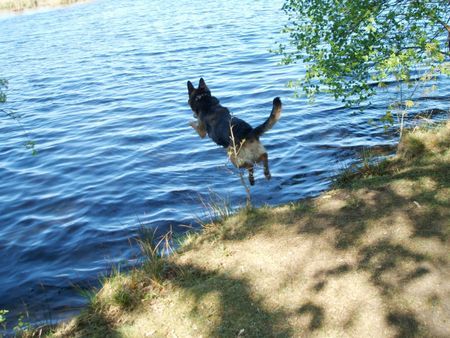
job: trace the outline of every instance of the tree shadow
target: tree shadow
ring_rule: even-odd
[[[322,205],[327,202],[320,201],[317,210],[313,214],[304,216],[303,222],[297,222],[298,234],[320,235],[325,231],[333,228],[336,232],[335,241],[335,249],[344,250],[358,245],[360,240],[367,232],[370,223],[393,217],[400,211],[408,221],[412,228],[413,237],[424,238],[435,238],[444,243],[448,240],[448,224],[450,203],[437,196],[436,191],[418,188],[406,197],[389,185],[390,183],[404,179],[411,179],[413,184],[420,185],[421,179],[429,179],[436,186],[443,189],[450,187],[448,176],[450,165],[437,163],[432,171],[426,168],[410,170],[406,173],[398,174],[380,181],[379,178],[371,178],[364,180],[361,186],[370,186],[370,190],[363,188],[348,189],[337,193],[341,204],[329,210]]]
[[[422,266],[429,260],[426,256],[414,252],[406,248],[401,245],[392,243],[388,240],[381,240],[371,245],[365,246],[359,252],[360,257],[355,266],[345,263],[329,269],[321,270],[314,275],[317,280],[313,284],[311,290],[317,294],[323,291],[332,279],[340,278],[342,275],[361,270],[369,273],[370,282],[379,289],[381,298],[388,309],[393,309],[385,315],[386,324],[396,329],[396,337],[403,338],[420,336],[420,330],[424,327],[414,315],[413,312],[406,312],[397,310],[398,303],[396,303],[397,297],[412,282],[421,278],[431,272],[426,266]],[[300,313],[309,313],[313,316],[309,328],[312,331],[319,327],[323,319],[322,313],[309,303],[302,306]],[[439,304],[439,296],[435,295],[432,301]],[[349,330],[349,327],[343,327]]]
[[[325,231],[331,229],[336,230],[335,242],[334,244],[337,250],[344,250],[355,244],[363,236],[367,229],[367,225],[366,220],[368,209],[365,207],[364,202],[352,197],[351,201],[346,201],[344,206],[339,206],[332,210],[323,210],[320,206],[313,215],[305,215],[304,222],[300,223],[297,230],[299,234],[320,235]]]
[[[396,312],[392,312],[388,314],[387,319],[389,325],[395,327],[397,330],[396,338],[411,338],[419,336],[419,327],[420,327],[419,323],[416,319],[413,314],[409,313]]]
[[[322,327],[323,326],[324,316],[324,309],[316,305],[311,302],[308,302],[300,307],[297,311],[298,314],[303,315],[310,314],[311,316],[310,322],[308,327],[310,331],[313,331],[318,329]]]
[[[388,309],[384,316],[386,324],[396,330],[396,337],[417,337],[429,329],[413,315],[426,309],[403,309],[397,302],[408,295],[409,285],[433,272],[432,266],[444,265],[445,261],[424,253],[423,249],[448,242],[448,224],[450,204],[443,194],[450,186],[448,174],[450,167],[447,163],[436,162],[385,177],[375,177],[363,179],[354,187],[338,191],[327,200],[323,197],[319,198],[314,214],[304,216],[302,221],[296,221],[297,232],[303,235],[320,236],[330,229],[333,236],[328,236],[330,242],[337,252],[351,250],[356,252],[356,261],[351,264],[345,263],[316,273],[310,290],[317,294],[324,292],[330,281],[339,278],[344,274],[361,271],[368,274],[370,283],[379,290],[382,301]],[[399,227],[398,237],[390,237],[390,224]],[[433,241],[413,242],[417,239],[428,239]],[[435,304],[440,301],[436,294]],[[418,246],[414,243],[418,243],[421,250],[417,251]]]
[[[269,311],[257,296],[253,295],[250,287],[247,281],[214,271],[206,271],[192,265],[184,265],[180,267],[184,272],[184,277],[175,279],[171,282],[176,285],[189,295],[193,297],[194,303],[190,314],[193,318],[197,318],[206,316],[204,306],[200,306],[201,302],[208,295],[212,293],[218,295],[220,306],[213,311],[219,314],[219,318],[217,323],[210,327],[209,337],[231,337],[238,336],[241,331],[245,337],[290,337],[293,333],[285,321],[286,313],[281,310],[277,310]]]
[[[327,284],[329,279],[333,277],[337,277],[344,274],[352,271],[353,267],[350,265],[346,263],[344,263],[334,268],[323,270],[321,270],[315,274],[315,278],[319,279],[319,281],[314,284],[313,289],[316,293],[322,290]]]
[[[429,272],[427,268],[417,265],[425,261],[425,256],[414,252],[406,248],[399,244],[394,244],[387,240],[380,240],[372,245],[366,246],[360,250],[361,259],[358,264],[358,269],[364,270],[369,272],[371,276],[371,281],[380,289],[383,294],[387,295],[392,291],[404,287],[408,283],[415,279],[419,278]]]
[[[384,210],[384,215],[401,208],[408,210],[414,229],[414,237],[429,238],[436,238],[443,242],[448,241],[448,224],[450,205],[449,199],[444,200],[437,198],[435,189],[428,190],[424,189],[420,186],[422,180],[427,179],[434,183],[434,185],[440,189],[450,188],[450,182],[448,173],[450,172],[450,163],[437,161],[431,164],[426,163],[418,167],[413,167],[400,173],[394,174],[380,180],[378,177],[369,178],[361,180],[355,188],[363,186],[386,192],[383,196],[376,201]],[[409,180],[414,182],[418,187],[411,196],[407,198],[404,197],[390,187],[384,187],[388,184],[399,180]],[[425,213],[421,209],[421,203],[427,204],[432,209]],[[417,202],[413,207],[413,202]]]

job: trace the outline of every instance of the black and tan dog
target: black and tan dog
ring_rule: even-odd
[[[189,80],[187,83],[189,98],[188,102],[198,121],[189,123],[198,133],[202,139],[207,135],[217,144],[226,148],[231,161],[237,168],[246,168],[249,173],[249,183],[254,186],[254,164],[262,162],[264,167],[264,174],[267,179],[271,178],[268,162],[268,155],[266,150],[259,139],[262,134],[272,128],[280,117],[282,105],[281,101],[277,96],[273,101],[273,107],[269,118],[262,124],[255,128],[253,128],[246,122],[231,115],[229,110],[225,107],[221,106],[218,99],[212,95],[203,78],[201,78],[197,90]]]

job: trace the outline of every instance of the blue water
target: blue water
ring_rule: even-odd
[[[114,264],[131,265],[140,257],[134,241],[142,226],[165,231],[171,227],[180,232],[206,212],[200,200],[208,198],[212,192],[227,198],[234,207],[244,202],[245,194],[222,149],[207,139],[202,140],[187,124],[193,118],[187,104],[186,80],[196,81],[203,76],[215,95],[234,113],[254,125],[263,122],[270,112],[272,99],[279,95],[285,104],[281,120],[262,140],[269,152],[273,180],[266,182],[260,168],[256,172],[256,186],[252,188],[254,204],[278,204],[315,195],[329,187],[332,178],[346,165],[353,162],[362,148],[375,146],[388,147],[396,143],[396,138],[385,134],[380,126],[369,124],[367,120],[382,117],[390,94],[381,95],[364,114],[352,111],[323,95],[311,104],[304,98],[296,99],[286,83],[303,75],[303,66],[279,66],[280,57],[270,53],[286,20],[280,9],[282,0],[251,1],[231,0],[208,3],[196,0],[169,0],[163,1],[130,0],[116,1],[99,0],[69,7],[0,17],[0,78],[7,78],[10,83],[6,108],[19,113],[28,137],[15,121],[1,117],[0,123],[0,309],[9,309],[13,314],[27,310],[38,319],[47,316],[58,319],[70,314],[85,303],[78,290],[91,285]],[[421,99],[422,107],[449,109],[450,81],[442,82],[432,97]],[[34,156],[22,144],[30,139],[35,142],[38,155]]]

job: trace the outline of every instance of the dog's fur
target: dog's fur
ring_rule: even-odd
[[[272,128],[280,117],[282,105],[281,101],[277,96],[273,101],[273,105],[271,113],[268,119],[262,124],[255,128],[253,128],[246,122],[231,115],[229,111],[226,107],[221,106],[218,99],[212,95],[203,78],[201,78],[197,90],[189,80],[187,84],[189,98],[188,102],[192,110],[197,121],[189,123],[198,133],[202,139],[207,135],[217,144],[226,148],[231,161],[237,168],[246,168],[249,173],[249,183],[254,186],[253,168],[255,163],[263,162],[265,178],[270,179],[271,175],[269,169],[267,152],[259,139],[262,134]]]

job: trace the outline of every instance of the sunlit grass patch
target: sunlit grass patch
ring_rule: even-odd
[[[407,132],[402,139],[398,147],[398,156],[407,160],[412,160],[426,154],[426,152],[437,154],[447,151],[450,143],[450,122],[443,124],[422,125],[423,126]]]

